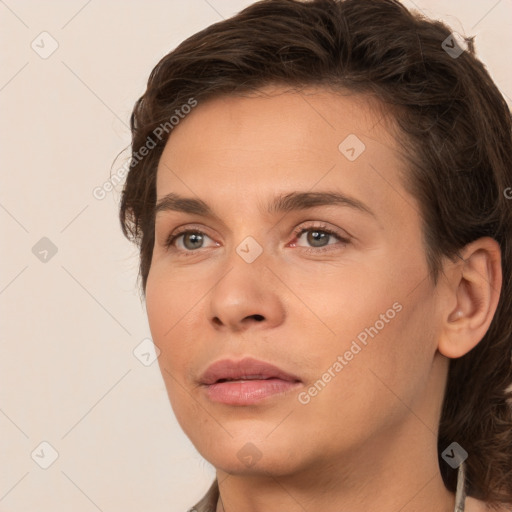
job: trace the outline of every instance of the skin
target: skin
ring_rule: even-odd
[[[174,211],[157,213],[154,252],[146,288],[146,304],[152,338],[161,351],[159,363],[176,419],[202,456],[216,468],[221,493],[217,511],[271,512],[278,511],[425,512],[454,510],[454,497],[443,485],[438,466],[436,438],[449,357],[460,357],[476,345],[487,331],[498,302],[501,280],[499,244],[483,237],[462,250],[463,259],[445,262],[437,287],[429,280],[418,203],[402,186],[399,173],[407,170],[383,113],[365,97],[317,89],[298,92],[268,87],[260,94],[223,97],[200,103],[173,131],[160,160],[157,176],[157,201],[170,192],[207,202],[217,218]],[[230,406],[209,401],[197,379],[213,361],[246,356],[262,359],[301,377],[301,389],[248,406]],[[372,210],[373,216],[346,206],[323,206],[278,214],[267,214],[265,206],[275,195],[296,192],[336,191],[360,200]],[[307,404],[299,403],[298,393],[310,389],[365,328],[372,326],[397,302],[402,308]],[[337,147],[350,134],[355,134],[367,147],[356,160],[350,162]],[[241,258],[235,248],[250,235],[264,250],[251,264]],[[180,226],[204,232],[202,245],[185,234],[167,250],[165,240]],[[321,223],[350,240],[346,243],[326,234],[320,243],[311,235]],[[260,457],[251,467],[236,455],[250,441]],[[299,227],[311,229],[298,237],[293,232]]]

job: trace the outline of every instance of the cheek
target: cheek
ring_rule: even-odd
[[[146,310],[152,338],[160,350],[158,362],[173,407],[179,399],[182,409],[185,401],[190,401],[190,396],[185,392],[181,398],[181,389],[194,387],[198,362],[204,360],[206,351],[201,341],[204,336],[206,314],[204,310],[208,291],[212,285],[203,274],[192,277],[191,273],[174,273],[165,265],[156,265],[150,270],[146,287]]]
[[[292,313],[308,332],[309,337],[314,332],[319,333],[313,338],[322,338],[315,341],[315,349],[338,353],[350,350],[351,342],[358,338],[364,348],[364,342],[381,336],[381,331],[385,333],[400,315],[404,293],[400,282],[389,278],[387,269],[382,265],[362,266],[358,268],[333,268],[330,273],[310,272],[306,278],[302,279],[301,288],[293,288],[299,290],[298,297],[301,301],[290,302]],[[304,303],[307,307],[308,311],[304,308]],[[293,282],[291,275],[289,280]]]
[[[177,334],[187,328],[187,324],[200,306],[201,298],[204,294],[196,283],[180,279],[175,279],[172,273],[166,270],[164,264],[151,269],[148,277],[146,289],[146,307],[149,324],[154,341],[159,344],[159,348],[163,351],[167,350],[172,340],[177,338]]]
[[[183,328],[186,327],[187,311],[191,309],[185,296],[186,292],[182,287],[171,286],[168,279],[160,278],[156,272],[149,274],[146,289],[146,308],[149,326],[153,341],[160,351],[158,362],[169,393],[174,386],[175,381],[170,377],[176,375],[176,369],[186,367],[186,358],[187,354],[185,341],[181,335]],[[183,380],[180,375],[179,380]]]
[[[191,400],[189,392],[185,391],[190,383],[186,382],[187,376],[186,371],[194,354],[186,335],[189,330],[187,323],[187,312],[192,313],[191,308],[198,300],[188,287],[172,286],[168,278],[164,279],[154,272],[148,276],[146,291],[146,307],[149,325],[153,340],[160,350],[158,362],[171,406],[178,422],[186,432],[199,427],[193,419],[201,416],[195,400]]]
[[[331,329],[330,333],[324,329],[311,339],[312,329],[304,329],[304,351],[309,348],[308,356],[317,370],[308,383],[312,387],[330,369],[337,377],[325,376],[330,382],[322,390],[317,400],[317,407],[326,408],[325,421],[329,421],[329,415],[334,403],[346,411],[360,411],[355,415],[362,417],[382,414],[382,418],[396,405],[400,409],[401,400],[410,404],[426,385],[436,348],[435,327],[432,322],[434,306],[433,291],[426,280],[412,292],[411,282],[422,281],[414,278],[421,273],[410,274],[410,279],[398,279],[397,273],[388,267],[389,272],[383,272],[384,266],[380,266],[380,273],[369,269],[362,272],[347,274],[342,283],[333,281],[317,289],[317,293],[308,296],[311,309],[321,311],[321,320]],[[316,349],[311,350],[312,343]]]
[[[160,350],[164,350],[165,333],[172,325],[172,319],[169,314],[173,309],[173,304],[169,303],[169,299],[164,292],[164,287],[162,281],[155,278],[155,273],[150,271],[146,286],[146,293],[145,298],[147,315],[150,329],[154,342],[159,346]]]
[[[376,431],[397,427],[412,411],[421,410],[420,404],[423,399],[431,366],[430,357],[431,351],[427,331],[421,329],[422,321],[405,303],[395,316],[382,326],[379,316],[369,315],[366,328],[354,328],[355,335],[340,336],[335,344],[329,343],[329,349],[322,350],[317,362],[319,372],[308,384],[306,391],[311,390],[315,396],[310,396],[310,403],[303,408],[310,414],[302,419],[305,425],[311,416],[313,424],[322,424],[325,432],[329,432],[326,442],[341,445],[359,443]],[[324,387],[320,381],[330,367],[335,375]],[[343,357],[341,364],[337,356]],[[384,314],[389,309],[383,308]]]
[[[354,395],[354,400],[366,394],[379,397],[377,402],[389,404],[391,408],[405,409],[403,404],[410,405],[422,397],[426,388],[436,350],[435,330],[431,319],[432,301],[426,292],[415,295],[404,295],[388,309],[382,308],[383,314],[379,313],[377,319],[373,319],[370,329],[366,327],[362,333],[366,343],[358,355],[358,365],[362,390]],[[360,339],[356,336],[356,342]],[[381,409],[384,415],[385,410]]]

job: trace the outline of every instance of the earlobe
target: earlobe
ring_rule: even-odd
[[[457,321],[460,318],[464,316],[464,314],[462,310],[459,309],[457,310],[451,314],[450,315],[448,320],[451,322]]]
[[[497,308],[502,284],[501,253],[499,245],[493,238],[483,237],[467,245],[462,252],[462,259],[455,266],[447,278],[449,282],[443,292],[447,296],[445,304],[455,302],[455,306],[443,315],[444,319],[438,343],[438,349],[440,353],[449,358],[460,358],[475,347],[482,339],[489,328]]]

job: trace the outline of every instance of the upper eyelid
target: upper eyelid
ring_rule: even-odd
[[[307,231],[316,229],[319,231],[327,232],[329,236],[337,238],[341,242],[346,242],[352,239],[353,237],[343,229],[339,228],[329,227],[325,221],[318,221],[310,220],[301,222],[297,227],[293,229],[293,235],[296,237],[302,236],[306,230]],[[178,238],[189,233],[199,233],[206,236],[214,241],[213,239],[206,231],[203,227],[197,227],[193,225],[185,225],[177,228],[166,236],[164,244],[168,247],[175,245]],[[317,225],[307,225],[308,222],[313,223],[317,223]],[[194,251],[186,251],[189,252],[196,252]]]
[[[346,237],[353,237],[347,231],[341,228],[337,227],[330,227],[328,222],[324,221],[306,220],[301,222],[298,226],[293,229],[293,233],[297,233],[301,230],[315,229],[322,230],[326,230],[335,232],[339,231],[346,234]],[[178,227],[168,233],[167,238],[171,236],[177,236],[185,233],[192,232],[198,232],[208,235],[208,228],[204,228],[203,226],[197,226],[193,224],[188,224]],[[307,223],[317,223],[317,225],[303,225]]]

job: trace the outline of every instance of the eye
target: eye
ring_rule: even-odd
[[[341,233],[322,224],[313,226],[301,227],[294,232],[294,240],[291,245],[299,247],[308,252],[317,253],[340,248],[336,247],[331,248],[332,245],[344,245],[348,244],[350,240]],[[202,231],[198,229],[185,228],[171,234],[167,239],[165,243],[165,247],[168,251],[175,245],[174,249],[187,255],[191,255],[201,249],[205,249],[204,243],[205,239],[213,240]],[[305,247],[296,243],[307,232],[306,242],[312,246]],[[342,244],[333,244],[328,242],[333,238]],[[214,246],[219,246],[218,242],[214,242]]]
[[[170,249],[170,247],[176,243],[182,237],[181,243],[182,247],[177,247],[177,249],[183,251],[187,252],[191,252],[197,249],[201,249],[205,238],[211,238],[200,230],[189,230],[184,230],[171,234],[166,241],[165,244],[166,249]]]
[[[301,238],[303,234],[308,233],[305,241],[313,247],[305,247],[306,251],[311,252],[322,252],[326,250],[332,250],[327,246],[336,245],[327,243],[334,238],[343,244],[343,246],[349,243],[349,239],[345,236],[335,230],[331,229],[324,225],[316,225],[318,226],[301,227],[294,233],[297,240]],[[294,243],[293,245],[298,245]]]

